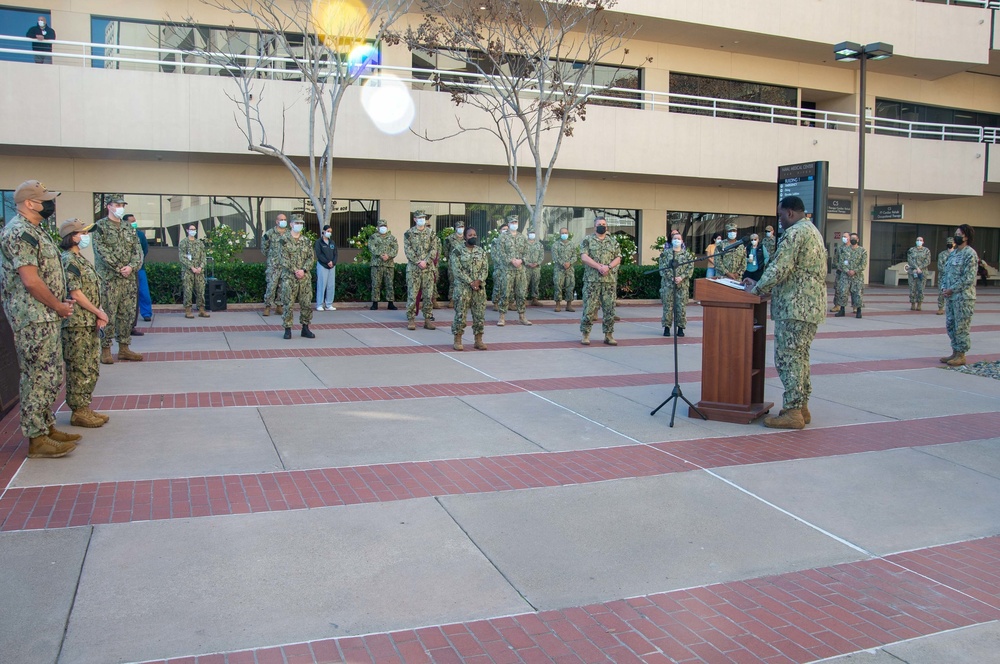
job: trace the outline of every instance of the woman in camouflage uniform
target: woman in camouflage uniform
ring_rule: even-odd
[[[68,297],[73,299],[76,305],[71,316],[63,320],[61,333],[66,373],[66,401],[72,412],[70,425],[91,428],[101,427],[109,420],[108,416],[94,412],[90,407],[93,391],[99,376],[100,332],[108,322],[108,316],[101,307],[100,282],[95,269],[80,253],[80,247],[86,248],[90,243],[89,230],[94,226],[73,218],[60,224],[61,247],[63,251],[61,259],[66,278]]]
[[[455,303],[452,330],[454,337],[454,350],[464,350],[462,338],[466,324],[467,311],[472,310],[472,324],[475,341],[474,347],[478,350],[488,350],[483,340],[486,296],[485,288],[489,267],[489,259],[486,253],[478,244],[477,231],[468,225],[464,231],[465,242],[454,249],[449,258],[455,279],[454,286]]]

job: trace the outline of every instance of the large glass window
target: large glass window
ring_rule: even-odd
[[[875,117],[915,124],[911,127],[914,133],[909,133],[910,127],[905,127],[901,124],[889,123],[882,128],[877,128],[876,133],[890,135],[909,135],[916,138],[942,139],[941,128],[932,125],[946,124],[973,127],[1000,127],[1000,114],[917,104],[910,102],[886,99],[876,99]],[[948,138],[952,140],[979,141],[978,131],[970,131],[966,137],[955,131],[950,131]],[[907,130],[905,133],[897,130]]]
[[[279,213],[303,215],[307,230],[318,234],[321,229],[318,218],[310,202],[302,198],[241,197],[205,195],[124,194],[128,212],[135,215],[140,229],[144,230],[151,246],[175,247],[183,236],[185,227],[192,223],[197,225],[202,235],[223,224],[247,233],[249,247],[258,247],[261,234],[273,225]],[[334,231],[333,238],[339,248],[350,248],[347,240],[367,224],[374,225],[378,218],[378,203],[374,200],[345,199],[337,202],[330,223]],[[94,194],[95,220],[106,215],[106,204],[113,194]]]
[[[772,118],[770,110],[741,102],[787,107],[773,112],[777,116],[793,116],[797,115],[798,89],[752,82],[670,72],[670,92],[674,95],[687,95],[712,99],[699,100],[670,96],[671,112],[786,124],[795,124],[796,119]],[[679,109],[674,105],[685,105]]]
[[[22,50],[26,53],[0,53],[0,60],[19,62],[36,62],[32,53],[32,44],[26,41],[3,39],[3,36],[25,37],[30,28],[37,26],[37,21],[40,16],[44,17],[54,31],[57,26],[51,26],[51,17],[48,10],[39,10],[4,8],[0,8],[0,48]]]
[[[692,212],[672,211],[667,213],[667,225],[664,235],[676,228],[681,234],[688,248],[696,254],[703,254],[708,245],[712,243],[717,235],[724,235],[726,224],[732,222],[737,224],[739,238],[753,233],[758,233],[762,238],[767,225],[777,228],[777,219],[773,216],[748,215],[706,212]]]
[[[958,223],[957,220],[950,225],[938,224],[921,224],[894,222],[872,222],[869,275],[869,281],[873,283],[883,283],[885,270],[895,264],[905,262],[908,249],[913,247],[916,237],[923,237],[925,245],[931,252],[932,262],[931,269],[939,272],[940,268],[936,266],[937,255],[945,249],[946,238],[952,235]],[[976,227],[972,246],[980,257],[993,267],[998,267],[997,263],[1000,258],[1000,229]]]

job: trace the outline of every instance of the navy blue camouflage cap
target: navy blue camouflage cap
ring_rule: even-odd
[[[423,218],[427,218],[428,216],[426,212],[424,210],[420,209],[413,212],[412,216],[414,219]]]
[[[733,231],[738,230],[738,226],[736,222],[727,222],[725,225],[725,230],[728,231]]]
[[[511,214],[506,217],[506,223],[510,224],[511,223],[518,223],[519,221],[519,216],[516,214]]]

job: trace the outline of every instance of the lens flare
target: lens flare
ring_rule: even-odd
[[[361,99],[363,108],[375,126],[384,133],[394,135],[406,131],[410,126],[415,116],[415,106],[405,83],[391,74],[381,74],[370,79],[362,86]]]
[[[379,50],[367,42],[354,47],[348,55],[347,60],[349,71],[351,76],[357,76],[370,66],[379,64]]]
[[[312,22],[318,37],[331,49],[343,52],[347,52],[365,41],[369,24],[367,8],[361,0],[313,0],[312,5]]]

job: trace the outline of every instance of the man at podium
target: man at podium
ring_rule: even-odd
[[[771,428],[802,429],[811,421],[808,405],[811,388],[809,350],[819,324],[825,318],[826,288],[825,281],[827,258],[823,240],[817,228],[805,218],[804,202],[798,197],[790,196],[779,201],[778,215],[785,232],[776,254],[758,281],[744,280],[745,289],[756,295],[764,295],[770,292],[774,330],[775,365],[784,388],[783,407],[778,415],[765,417],[764,425]]]

